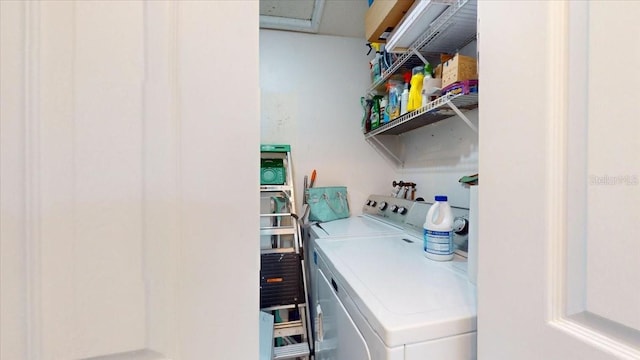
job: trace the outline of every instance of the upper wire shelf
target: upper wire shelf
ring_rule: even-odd
[[[429,26],[425,33],[421,36],[383,73],[379,80],[373,83],[366,91],[370,94],[384,92],[386,81],[396,74],[401,74],[410,70],[415,66],[419,66],[424,64],[421,57],[429,59],[438,58],[440,53],[454,53],[475,39],[477,32],[477,0],[458,0],[453,3],[435,20]]]

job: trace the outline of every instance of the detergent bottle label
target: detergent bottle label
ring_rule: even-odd
[[[440,255],[448,255],[453,254],[453,235],[452,231],[440,231],[434,230],[424,229],[424,251],[430,253]]]

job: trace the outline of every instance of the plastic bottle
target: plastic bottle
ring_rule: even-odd
[[[390,120],[387,107],[388,107],[388,96],[386,95],[380,99],[379,112],[380,110],[380,120],[381,124],[385,124],[389,122]]]
[[[409,110],[407,109],[409,98],[409,82],[411,78],[411,73],[406,73],[404,74],[405,82],[403,91],[401,95],[401,102],[400,104],[401,108],[400,115],[404,114]]]
[[[373,100],[372,106],[371,115],[371,130],[373,130],[377,128],[381,125],[380,101],[382,97],[377,95],[373,97],[372,102]]]
[[[424,68],[424,74],[423,83],[421,91],[422,98],[421,105],[423,107],[427,105],[429,101],[429,95],[427,91],[428,91],[429,86],[432,79],[432,69],[431,64],[427,63]]]
[[[387,84],[388,97],[389,101],[386,110],[387,115],[385,116],[385,120],[388,117],[389,120],[393,120],[400,115],[400,106],[401,98],[400,100],[402,89],[402,83],[398,81],[390,80]]]
[[[371,60],[371,66],[373,82],[375,82],[379,80],[381,76],[382,71],[381,68],[381,61],[382,57],[380,49],[380,44],[378,43],[371,43],[371,45],[374,49],[376,51],[374,59]]]
[[[422,106],[422,90],[424,75],[424,69],[421,65],[413,68],[411,80],[411,87],[409,93],[409,99],[407,107],[407,111],[412,111],[417,109]]]
[[[426,106],[430,101],[431,96],[439,94],[441,87],[441,78],[428,78],[425,76],[423,83],[423,90],[422,88],[423,96],[423,102],[422,107]]]
[[[371,131],[371,110],[373,101],[370,99],[366,99],[365,97],[361,97],[361,104],[363,108],[363,110],[362,129],[364,133]]]
[[[447,196],[439,195],[435,195],[435,202],[428,210],[423,228],[424,230],[424,253],[427,258],[438,261],[447,261],[452,259],[454,255],[453,236],[453,214],[450,206],[447,200]]]
[[[380,57],[379,61],[380,65],[380,74],[384,73],[389,67],[388,65],[387,58],[387,53],[385,49],[385,45],[384,44],[380,44],[379,46],[380,50]]]

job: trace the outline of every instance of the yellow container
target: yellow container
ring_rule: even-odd
[[[413,75],[410,82],[411,86],[409,93],[409,98],[407,106],[407,111],[412,111],[422,107],[422,91],[424,76],[424,67],[415,67],[413,70]]]

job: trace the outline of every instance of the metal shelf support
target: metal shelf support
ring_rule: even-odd
[[[387,155],[392,158],[395,162],[395,165],[401,167],[404,165],[404,162],[397,156],[386,146],[378,139],[374,136],[366,139],[375,142],[379,149],[382,149],[385,153]]]
[[[461,112],[459,108],[454,104],[450,101],[446,103],[474,132],[478,133],[478,129],[477,126],[470,121],[463,112]]]
[[[419,52],[415,49],[411,49],[411,50],[425,65],[429,63],[427,59]]]

